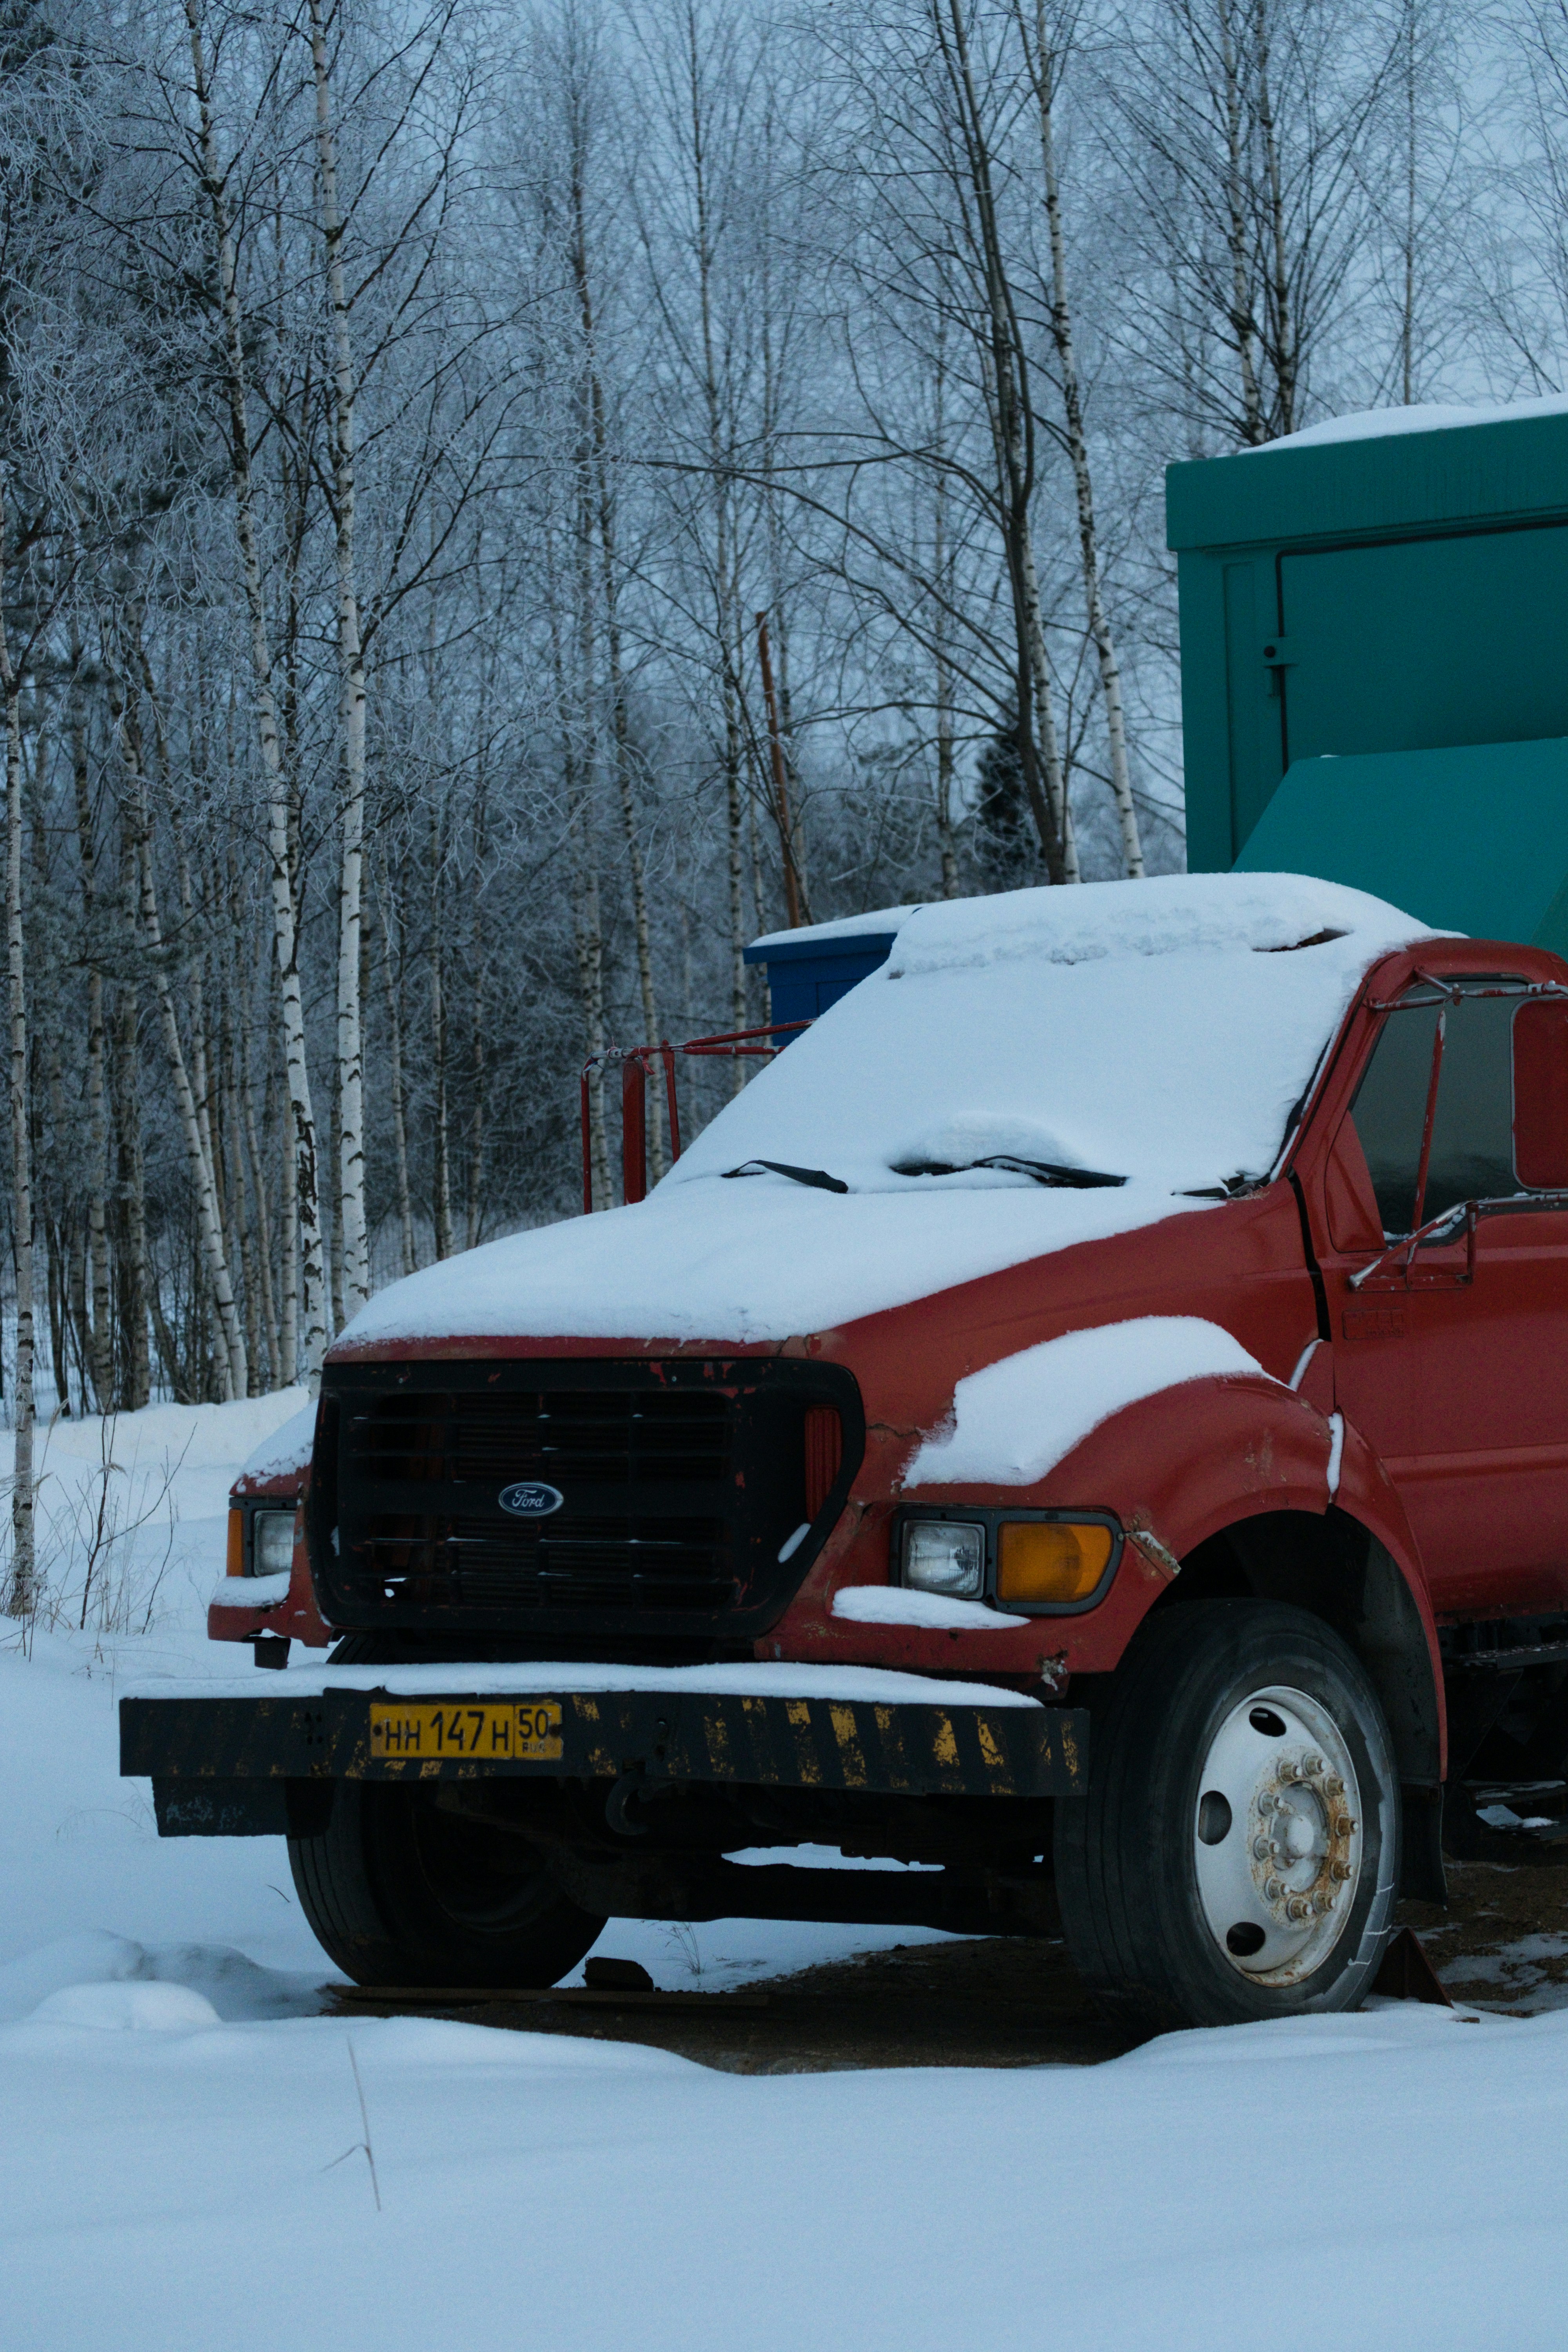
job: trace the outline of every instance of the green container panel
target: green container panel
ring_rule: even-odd
[[[1444,903],[1516,907],[1515,937],[1528,907],[1554,900],[1568,871],[1568,855],[1543,878],[1524,869],[1560,854],[1550,814],[1565,787],[1557,738],[1568,738],[1568,414],[1386,435],[1173,467],[1166,475],[1169,537],[1178,560],[1190,869],[1291,866],[1364,886],[1439,920],[1417,895],[1436,890],[1441,867],[1469,856],[1479,825],[1489,836],[1483,865],[1499,887],[1470,892],[1461,873],[1441,886]],[[1462,749],[1485,753],[1479,763],[1451,770],[1365,766],[1368,758]],[[1300,769],[1331,756],[1356,767],[1356,780],[1300,782]],[[1531,751],[1521,767],[1497,756],[1510,745]],[[1416,840],[1431,825],[1445,841]],[[1424,820],[1422,794],[1437,796]]]
[[[1293,763],[1236,861],[1237,871],[1314,873],[1388,898],[1436,929],[1528,942],[1568,955],[1568,737],[1542,741],[1298,760]]]

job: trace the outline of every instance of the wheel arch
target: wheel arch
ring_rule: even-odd
[[[1130,1528],[1148,1527],[1183,1566],[1156,1598],[1145,1581],[1116,1630],[1123,1645],[1151,1605],[1163,1611],[1199,1598],[1252,1597],[1295,1603],[1327,1622],[1362,1661],[1383,1704],[1405,1784],[1436,1789],[1447,1769],[1447,1724],[1438,1641],[1417,1545],[1400,1498],[1380,1458],[1348,1421],[1335,1423],[1314,1404],[1273,1380],[1197,1380],[1160,1392],[1100,1425],[1055,1472],[1044,1500],[1067,1502],[1080,1493],[1112,1496]]]

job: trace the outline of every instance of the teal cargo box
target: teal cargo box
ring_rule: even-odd
[[[1335,427],[1338,436],[1173,467],[1167,470],[1167,535],[1178,563],[1189,866],[1194,870],[1297,870],[1370,889],[1442,928],[1529,941],[1568,952],[1568,413],[1533,403],[1517,413],[1455,422],[1457,412],[1390,412]]]

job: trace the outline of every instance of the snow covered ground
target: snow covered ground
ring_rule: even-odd
[[[48,1456],[55,1626],[0,1653],[0,2337],[2,2352],[400,2347],[520,2339],[605,2352],[669,2342],[688,2352],[800,2352],[829,2340],[912,2352],[960,2345],[1170,2352],[1309,2332],[1352,2352],[1560,2347],[1568,2271],[1568,2012],[1521,2020],[1385,2005],[1349,2019],[1168,2037],[1109,2065],[1001,2071],[942,2068],[768,2077],[721,2074],[636,2044],[319,2013],[326,1968],[298,1912],[280,1841],[157,1841],[146,1790],[115,1776],[114,1696],[127,1682],[233,1672],[201,1633],[229,1477],[290,1399],[232,1409],[158,1409],[114,1430],[108,1474],[96,1424],[56,1427]],[[688,1932],[617,1921],[602,1948],[642,1959],[663,1984],[731,1983],[917,1933],[726,1922]],[[106,1490],[145,1523],[100,1549],[80,1631],[85,1544]]]

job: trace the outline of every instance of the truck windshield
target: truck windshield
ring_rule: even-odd
[[[1170,1193],[1223,1197],[1272,1170],[1320,1062],[1370,961],[1418,929],[1378,902],[1293,877],[1253,877],[1260,893],[1317,892],[1330,906],[1281,907],[1271,937],[1265,915],[1237,921],[1241,877],[1027,892],[920,910],[902,931],[889,960],[798,1037],[698,1136],[667,1182],[690,1182],[758,1161],[826,1172],[854,1192],[1156,1184]],[[1381,931],[1346,919],[1345,902],[1385,919]],[[1233,917],[1226,925],[1184,919],[1213,903]]]

